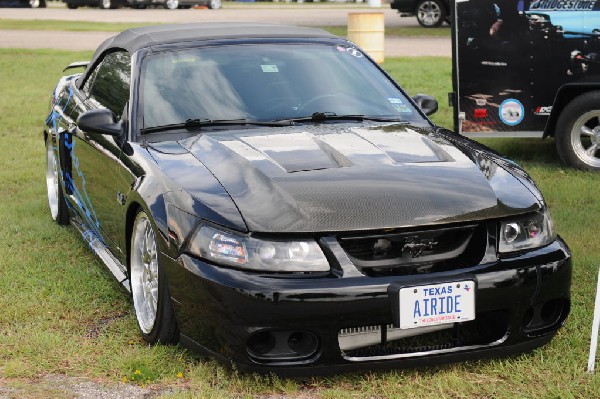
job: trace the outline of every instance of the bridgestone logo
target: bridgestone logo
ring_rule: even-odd
[[[530,11],[592,11],[598,0],[539,0],[532,3],[530,7]]]

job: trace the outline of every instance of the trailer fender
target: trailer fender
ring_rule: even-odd
[[[575,98],[589,91],[600,90],[600,82],[579,82],[575,83],[566,84],[560,87],[555,97],[551,113],[546,123],[544,131],[543,138],[555,136],[556,125],[561,113],[567,105]]]

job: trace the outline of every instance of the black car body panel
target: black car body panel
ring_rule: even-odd
[[[289,45],[295,50],[318,44],[348,62],[374,66],[347,42],[320,30],[263,25],[206,24],[190,26],[140,28],[128,31],[102,44],[84,73],[62,78],[52,96],[52,107],[43,131],[50,159],[57,159],[57,182],[73,224],[126,289],[136,287],[132,277],[132,253],[138,250],[132,234],[141,213],[147,215],[156,237],[158,265],[183,343],[242,369],[294,375],[423,365],[525,351],[548,342],[566,319],[570,305],[571,256],[565,243],[555,235],[537,246],[502,252],[499,243],[509,223],[548,214],[539,189],[519,166],[483,146],[433,125],[390,78],[400,97],[387,98],[386,103],[407,105],[393,107],[413,118],[408,122],[382,122],[363,120],[318,120],[268,126],[243,122],[229,126],[176,126],[149,133],[143,117],[145,64],[152,56],[196,49],[278,44],[270,50]],[[302,272],[245,269],[216,260],[196,250],[202,231],[217,231],[225,246],[239,238],[245,242],[315,242],[328,268]],[[399,299],[405,289],[444,284],[461,286],[474,288],[475,320],[403,330]],[[105,107],[122,117],[109,122],[111,127],[84,132],[77,124],[81,116]],[[285,64],[263,64],[261,73],[283,75]],[[197,60],[185,56],[176,63]]]

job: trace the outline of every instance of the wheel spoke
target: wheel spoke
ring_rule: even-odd
[[[584,125],[583,125],[580,130],[581,130],[581,134],[584,136],[590,137],[594,137],[595,134],[593,130],[588,127]]]
[[[586,154],[592,157],[594,157],[596,152],[597,152],[598,148],[598,143],[595,143],[590,146],[590,147],[585,150]]]

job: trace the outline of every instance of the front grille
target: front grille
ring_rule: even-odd
[[[364,273],[371,276],[386,275],[406,275],[428,273],[451,270],[478,264],[484,255],[487,238],[487,229],[485,224],[472,224],[448,227],[441,227],[425,230],[405,230],[357,236],[338,236],[338,242],[355,265]]]
[[[493,311],[478,314],[476,319],[471,321],[447,326],[437,326],[437,328],[427,327],[431,331],[416,335],[412,335],[393,340],[388,338],[385,342],[381,340],[373,344],[368,338],[364,341],[365,345],[361,347],[351,346],[351,349],[343,349],[343,340],[347,333],[348,329],[339,331],[338,338],[343,355],[346,359],[358,361],[379,357],[406,357],[427,355],[433,352],[440,352],[457,350],[483,346],[495,345],[502,342],[508,335],[508,311]],[[380,325],[370,327],[362,327],[368,334],[372,334],[374,328],[380,330]],[[392,337],[394,334],[382,334],[382,337]],[[410,334],[410,330],[403,330]],[[392,326],[383,326],[384,329]],[[396,330],[392,328],[390,332]]]

